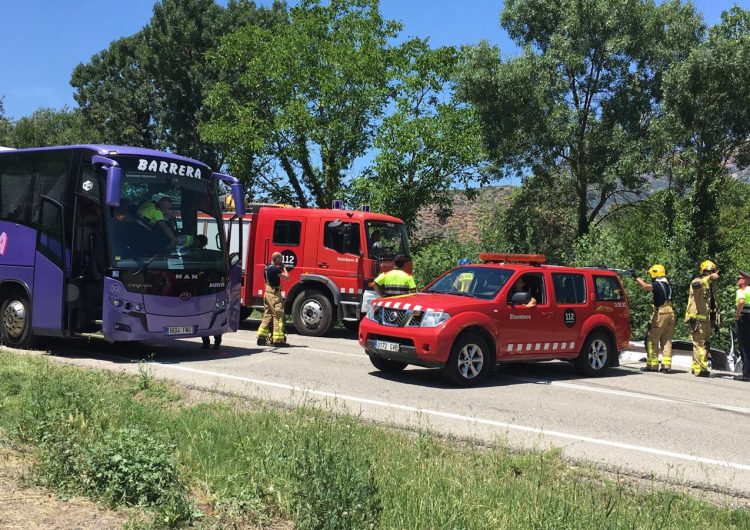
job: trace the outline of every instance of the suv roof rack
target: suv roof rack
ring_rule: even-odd
[[[486,263],[511,263],[526,264],[540,266],[546,262],[546,257],[542,254],[524,254],[502,253],[480,253],[480,259]]]

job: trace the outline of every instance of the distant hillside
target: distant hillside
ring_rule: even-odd
[[[417,215],[417,229],[414,235],[415,240],[440,237],[458,237],[462,239],[479,240],[479,228],[482,219],[492,214],[494,207],[499,204],[508,205],[507,197],[514,188],[509,186],[487,186],[476,190],[476,196],[470,200],[463,191],[453,191],[452,214],[446,217],[440,214],[438,208],[432,207],[423,208]]]

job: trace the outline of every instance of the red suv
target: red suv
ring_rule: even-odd
[[[447,377],[458,385],[469,386],[480,384],[497,363],[563,359],[572,361],[588,376],[599,376],[610,366],[618,364],[620,351],[628,346],[630,337],[629,308],[624,289],[616,272],[603,268],[580,268],[545,265],[544,255],[481,254],[484,263],[458,267],[437,278],[420,293],[376,300],[359,327],[359,340],[377,369],[388,372],[401,371],[409,364],[440,368]]]

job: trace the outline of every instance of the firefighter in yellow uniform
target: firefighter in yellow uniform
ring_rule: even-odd
[[[648,270],[653,282],[648,284],[641,277],[636,278],[637,283],[644,289],[653,293],[653,309],[651,322],[646,340],[647,360],[645,371],[659,371],[659,353],[662,353],[661,371],[666,374],[671,373],[672,339],[675,330],[676,320],[672,304],[673,290],[666,277],[666,271],[664,266],[660,264],[655,264]]]
[[[401,295],[412,293],[416,291],[416,285],[412,276],[402,269],[406,262],[406,258],[401,254],[394,259],[394,269],[381,274],[374,280],[373,285],[374,289],[380,297],[385,297]]]
[[[265,269],[264,316],[258,329],[257,340],[257,345],[265,345],[269,337],[271,324],[273,322],[273,332],[271,336],[272,345],[281,346],[287,345],[284,329],[285,322],[283,301],[281,293],[281,279],[289,279],[289,274],[282,262],[283,258],[281,253],[275,252],[272,256],[272,261]]]
[[[700,263],[700,277],[693,279],[690,285],[688,303],[686,310],[685,321],[689,324],[693,346],[692,374],[701,377],[709,377],[708,356],[706,345],[711,336],[712,326],[719,326],[718,313],[716,309],[715,293],[712,284],[719,279],[718,269],[714,262],[707,260]]]

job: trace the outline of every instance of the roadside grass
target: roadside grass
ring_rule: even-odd
[[[556,451],[515,454],[502,445],[484,449],[463,441],[442,439],[426,433],[406,433],[374,426],[351,416],[309,407],[285,410],[258,403],[236,400],[191,404],[181,399],[178,387],[154,378],[143,364],[137,376],[60,366],[43,357],[0,352],[0,429],[16,441],[37,446],[36,481],[62,493],[82,493],[113,506],[139,506],[152,510],[154,527],[188,527],[230,528],[250,524],[262,527],[286,520],[299,529],[427,529],[548,528],[565,529],[750,528],[750,511],[717,506],[671,490],[639,491],[626,483],[609,480],[595,470],[570,466]]]

